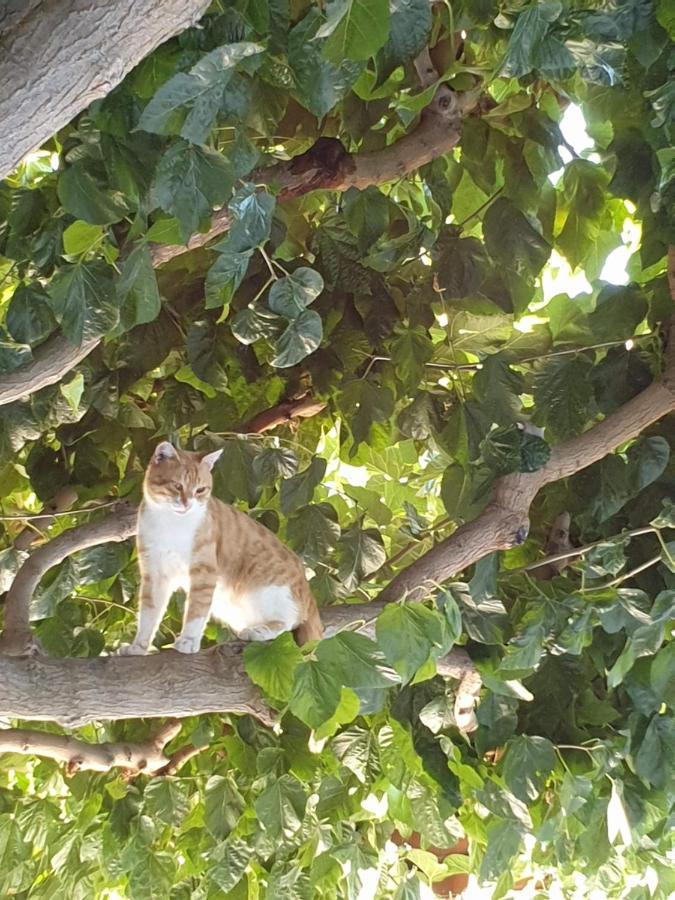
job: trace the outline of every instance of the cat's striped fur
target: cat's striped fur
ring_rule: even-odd
[[[137,541],[141,578],[140,603],[137,634],[133,643],[120,652],[134,654],[147,654],[173,591],[183,587],[187,595],[182,631],[175,644],[175,650],[191,654],[199,649],[205,625],[210,617],[222,622],[243,640],[269,640],[286,630],[292,630],[298,643],[320,638],[322,633],[321,619],[300,561],[274,534],[245,514],[211,496],[212,484],[211,470],[222,452],[198,453],[179,450],[164,441],[156,449],[146,471],[143,489],[144,497],[139,510]]]

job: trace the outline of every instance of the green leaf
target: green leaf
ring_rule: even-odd
[[[246,274],[253,254],[252,249],[241,252],[221,252],[215,262],[207,272],[206,281],[206,308],[210,309],[229,305]],[[251,318],[252,310],[243,310],[237,317],[240,323]],[[242,343],[250,343],[253,341],[242,341]],[[235,334],[240,341],[239,334]]]
[[[289,774],[285,774],[273,782],[255,802],[255,809],[259,822],[272,840],[291,839],[300,828],[307,801],[307,796],[300,783],[296,778]]]
[[[119,312],[113,283],[108,267],[98,262],[93,262],[63,268],[49,286],[52,308],[55,316],[69,340],[78,345],[84,340],[102,335],[118,322]]]
[[[70,166],[60,175],[57,185],[58,197],[66,212],[78,219],[94,225],[105,225],[116,222],[123,218],[129,212],[127,205],[115,196],[110,195],[100,188],[95,180],[86,170],[83,162],[77,162]]]
[[[290,274],[275,281],[272,285],[269,293],[268,302],[269,307],[276,313],[285,317],[290,320],[296,319],[322,292],[324,285],[323,279],[319,273],[309,267],[300,267]]]
[[[60,391],[65,398],[73,413],[77,413],[79,409],[79,405],[84,391],[84,378],[82,374],[78,373],[68,382],[62,382],[59,387]]]
[[[364,60],[375,54],[387,39],[389,30],[389,7],[388,0],[331,0],[326,7],[327,20],[317,33],[318,38],[327,37],[324,52],[328,59],[337,62],[345,59]]]
[[[474,397],[481,404],[481,408],[496,424],[509,425],[515,421],[521,410],[520,394],[524,391],[523,376],[512,369],[509,354],[498,353],[487,356],[482,362],[481,369],[474,375],[473,382]]]
[[[545,0],[523,10],[519,15],[509,41],[501,70],[501,74],[506,77],[519,77],[527,74],[535,68],[540,54],[542,45],[552,22],[558,18],[562,10],[562,4],[556,0]]]
[[[30,362],[32,358],[31,348],[27,345],[5,340],[0,340],[0,372],[11,372]]]
[[[504,197],[499,197],[490,206],[484,217],[483,226],[486,247],[494,259],[523,276],[536,276],[547,261],[552,248],[526,217],[511,201]]]
[[[208,876],[222,891],[228,893],[239,883],[253,855],[251,847],[239,838],[231,837],[216,846],[210,854],[210,860],[216,863],[208,868]]]
[[[99,244],[104,233],[104,229],[99,225],[91,225],[86,222],[78,220],[67,227],[63,233],[63,244],[66,254],[74,256],[78,256],[86,253]]]
[[[628,462],[631,469],[631,481],[634,494],[638,493],[658,479],[666,469],[670,456],[670,449],[668,441],[664,437],[658,436],[639,438],[628,450]]]
[[[185,106],[190,106],[190,110],[179,131],[183,137],[200,145],[206,141],[222,102],[225,92],[236,66],[242,59],[260,53],[262,48],[254,43],[240,42],[219,47],[207,54],[187,73],[179,73],[162,85],[143,111],[138,124],[139,129],[160,134],[176,133],[179,119],[175,114]]]
[[[335,510],[329,503],[320,503],[307,506],[300,509],[288,520],[286,528],[286,536],[290,544],[303,560],[310,564],[325,561],[337,544],[341,533]]]
[[[179,220],[181,239],[186,242],[192,233],[198,230],[201,221],[209,216],[214,208],[225,201],[231,191],[233,178],[231,166],[225,158],[210,149],[198,147],[178,139],[170,145],[158,163],[151,188],[152,202]]]
[[[204,822],[211,835],[217,839],[222,839],[228,836],[235,827],[246,805],[231,776],[212,775],[207,781],[204,792]]]
[[[312,310],[305,310],[292,320],[276,342],[276,350],[277,354],[270,364],[280,369],[296,365],[317,349],[323,337],[323,325],[320,315]]]
[[[230,327],[237,340],[246,345],[251,344],[264,337],[268,338],[277,335],[283,320],[260,304],[254,304],[239,312],[233,319]],[[211,306],[215,305],[212,297],[207,304]],[[223,296],[227,299],[231,292],[227,290]],[[225,267],[229,266],[226,262]]]
[[[424,378],[425,370],[425,365],[433,356],[434,348],[426,330],[419,325],[404,331],[395,338],[391,346],[391,353],[397,376],[402,382],[408,391],[414,390]]]
[[[579,433],[588,419],[592,416],[592,387],[590,376],[592,365],[585,357],[558,357],[550,360],[535,380],[534,395],[535,419],[538,424],[546,424],[547,429],[556,437],[563,438],[573,436]]]
[[[351,591],[355,589],[363,578],[378,570],[386,560],[386,553],[379,532],[374,529],[363,530],[356,523],[343,533],[339,543],[339,561],[338,576],[347,590]]]
[[[158,316],[161,308],[161,299],[149,249],[146,243],[136,246],[123,263],[116,287],[118,295],[122,300],[121,315],[125,328],[129,328],[152,321]]]
[[[181,824],[188,812],[189,808],[188,791],[185,783],[175,778],[155,778],[147,784],[143,793],[144,808],[150,816],[168,825],[177,826]]]
[[[672,749],[675,744],[675,730],[672,719],[664,715],[654,714],[651,719],[635,757],[635,771],[641,779],[659,789],[665,788],[669,776],[668,773],[672,771]]]
[[[556,765],[556,758],[553,746],[546,738],[526,735],[521,735],[508,742],[503,774],[507,786],[516,797],[526,803],[537,799],[543,789],[546,780]]]
[[[357,379],[346,384],[343,389],[342,396],[342,404],[357,445],[367,440],[370,434],[371,428],[374,423],[384,423],[388,421],[394,412],[395,400],[391,390],[367,379]]]
[[[481,862],[480,873],[480,881],[494,881],[505,871],[509,870],[509,864],[519,850],[522,836],[522,830],[516,822],[510,821],[503,821],[488,827],[487,834],[488,843],[486,852]]]
[[[315,489],[321,481],[325,473],[327,463],[325,459],[320,457],[314,457],[309,466],[298,474],[282,482],[280,490],[280,504],[283,515],[287,516],[302,506],[306,506],[311,500]]]
[[[415,58],[427,44],[432,24],[431,8],[425,0],[390,0],[390,25],[389,38],[378,54],[377,58],[378,78],[380,82],[384,81],[395,68]]]
[[[263,244],[269,237],[276,201],[271,194],[258,188],[253,184],[245,184],[237,191],[228,205],[228,208],[235,220],[226,239],[215,245],[214,249],[220,252],[232,253],[253,250]]]
[[[6,312],[6,327],[12,338],[19,343],[34,345],[40,342],[52,332],[56,325],[54,317],[49,305],[49,296],[39,284],[31,283],[27,285],[19,285],[14,292]]]
[[[289,699],[293,685],[296,669],[302,661],[302,655],[291,634],[286,632],[270,642],[254,642],[247,645],[244,652],[244,666],[247,674],[256,685],[272,698],[284,702]]]
[[[287,448],[273,447],[262,451],[253,462],[253,470],[257,478],[262,481],[273,482],[279,477],[284,478],[289,478],[296,474],[298,467],[298,459],[294,452]]]
[[[452,645],[444,620],[438,613],[418,604],[405,605],[391,604],[379,615],[376,621],[377,643],[389,663],[396,669],[404,684],[410,681],[419,669],[430,659],[437,659],[448,651]]]

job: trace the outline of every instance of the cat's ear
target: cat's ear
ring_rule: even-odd
[[[211,471],[218,460],[222,454],[224,448],[208,453],[202,456],[200,461],[206,463]]]
[[[177,452],[173,445],[169,441],[164,441],[157,445],[153,454],[152,461],[157,464],[167,459],[177,458]]]

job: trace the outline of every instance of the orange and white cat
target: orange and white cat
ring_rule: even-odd
[[[203,453],[178,450],[170,442],[159,443],[147,468],[138,519],[137,544],[141,575],[140,602],[137,633],[133,643],[121,649],[121,654],[147,654],[173,592],[181,587],[187,594],[182,632],[173,646],[182,653],[197,653],[209,617],[225,624],[242,640],[270,640],[285,631],[293,630],[298,643],[322,637],[321,620],[300,560],[269,530],[241,512],[212,496],[212,469],[223,451]]]

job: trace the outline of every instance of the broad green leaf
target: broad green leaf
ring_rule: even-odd
[[[672,719],[666,715],[654,714],[651,719],[635,757],[635,771],[641,779],[657,788],[664,788],[668,779],[668,774],[672,769],[672,751],[675,739],[675,730]]]
[[[275,780],[258,799],[255,804],[255,811],[262,826],[273,840],[290,839],[300,828],[307,800],[307,796],[299,781],[291,775],[287,774]]]
[[[376,622],[376,632],[378,645],[389,663],[396,669],[404,684],[410,681],[418,670],[430,659],[436,659],[448,651],[452,644],[443,619],[439,613],[417,604],[391,604],[379,615]]]
[[[55,327],[56,323],[49,305],[49,296],[39,284],[35,283],[20,285],[15,290],[7,310],[6,319],[6,326],[9,333],[16,342],[34,345],[40,342],[51,333]]]
[[[320,274],[314,270],[306,267],[300,267],[288,275],[275,281],[271,286],[268,299],[269,306],[274,312],[291,320],[297,319],[309,305],[313,302],[323,289],[324,283]]]
[[[237,290],[241,284],[247,272],[253,251],[248,250],[241,252],[221,252],[207,273],[206,280],[206,309],[228,306]],[[238,317],[240,321],[242,316],[246,314],[250,316],[251,310],[244,310]],[[241,341],[245,343],[250,343],[250,341]]]
[[[154,779],[147,784],[143,793],[144,808],[150,816],[168,825],[176,826],[181,824],[187,814],[189,807],[188,792],[185,782],[175,778],[166,777]]]
[[[291,513],[296,511],[299,507],[306,506],[312,499],[315,489],[321,481],[325,473],[327,462],[323,457],[314,457],[309,466],[301,472],[283,481],[280,490],[280,503],[282,513],[287,516]]]
[[[494,881],[508,868],[511,861],[520,848],[522,836],[522,829],[516,822],[507,820],[491,825],[487,832],[488,843],[486,852],[481,862],[480,873],[480,879],[488,881]]]
[[[556,0],[544,0],[532,6],[526,8],[519,14],[514,28],[511,34],[505,57],[502,66],[501,73],[506,77],[518,77],[528,74],[536,67],[541,51],[542,45],[551,25],[560,15],[562,11],[562,4]]]
[[[408,391],[414,390],[423,378],[425,371],[425,364],[432,358],[434,350],[433,345],[425,329],[418,327],[407,329],[397,336],[392,343],[391,352],[397,375]]]
[[[240,881],[249,862],[253,855],[252,848],[241,839],[235,837],[231,837],[217,845],[211,852],[211,859],[215,864],[208,869],[209,878],[216,884],[221,891],[228,892],[232,891]]]
[[[79,373],[67,382],[62,382],[59,387],[61,392],[65,398],[73,412],[77,414],[84,389],[84,379],[83,374]]]
[[[523,391],[523,376],[511,369],[511,360],[508,354],[499,353],[487,356],[482,362],[481,368],[475,375],[473,379],[474,396],[481,405],[482,410],[497,424],[508,425],[515,421],[521,409],[520,395]]]
[[[250,251],[266,242],[269,236],[276,203],[275,199],[270,193],[258,189],[254,184],[244,184],[234,195],[228,206],[235,220],[226,239],[213,247],[220,252],[230,253]]]
[[[105,225],[119,221],[126,215],[129,209],[119,196],[105,192],[86,169],[83,162],[77,162],[64,170],[59,178],[57,187],[59,199],[65,210],[75,218],[94,225]]]
[[[275,345],[277,354],[271,362],[272,367],[285,368],[296,365],[316,350],[319,346],[323,337],[323,325],[320,315],[312,310],[304,310],[295,318],[290,321],[287,327],[277,340]]]
[[[154,204],[179,220],[181,239],[186,242],[192,233],[198,230],[201,221],[210,215],[214,208],[225,201],[231,191],[233,178],[231,166],[223,156],[209,149],[195,146],[181,140],[175,140],[168,148],[159,162],[152,182],[151,195]]]
[[[390,0],[390,28],[388,40],[379,52],[377,58],[378,77],[381,82],[397,67],[415,58],[426,45],[431,30],[432,22],[431,8],[425,0]]]
[[[579,433],[591,414],[592,386],[590,380],[591,365],[585,357],[559,357],[549,361],[539,375],[535,383],[534,393],[535,421],[539,424],[545,424],[547,429],[557,438],[569,437]]]
[[[507,786],[516,797],[526,803],[536,800],[543,788],[546,780],[556,765],[556,758],[553,746],[547,738],[522,735],[509,741],[504,762],[503,776]]]
[[[354,590],[362,579],[379,569],[384,563],[387,558],[380,534],[374,529],[362,530],[357,524],[352,526],[341,535],[338,548],[339,560],[338,574],[341,581],[348,590]]]
[[[74,256],[78,256],[86,253],[99,244],[103,236],[104,231],[101,225],[93,225],[83,221],[78,220],[67,227],[63,233],[63,244],[66,254]]]
[[[324,51],[327,58],[338,62],[345,58],[356,60],[366,59],[374,54],[387,40],[389,28],[389,6],[387,0],[331,0],[326,9],[327,20],[317,33],[317,38],[328,37]]]
[[[268,338],[277,335],[281,329],[284,320],[258,303],[241,311],[232,319],[231,326],[232,331],[237,340],[246,345],[251,344],[264,337]],[[226,261],[222,268],[227,274],[228,281],[233,277],[231,263]],[[215,306],[215,298],[219,294],[213,294],[207,301],[207,306]],[[227,299],[231,292],[231,288],[226,288],[225,293],[220,295]],[[235,267],[239,268],[239,262],[232,261]]]
[[[0,372],[11,372],[31,362],[32,356],[30,347],[26,344],[20,344],[14,341],[0,340]]]
[[[502,263],[519,274],[533,276],[539,273],[550,255],[551,248],[540,232],[536,229],[522,212],[508,199],[500,197],[488,208],[483,221],[485,245],[496,261]]]
[[[287,701],[290,696],[297,667],[302,661],[302,655],[290,633],[286,632],[270,642],[254,642],[246,646],[244,653],[244,666],[248,677],[267,694],[276,700]]]
[[[124,261],[116,287],[118,295],[123,300],[120,314],[125,327],[129,328],[152,321],[158,316],[161,306],[161,299],[149,249],[147,244],[139,244]]]
[[[226,89],[238,62],[261,51],[261,46],[252,43],[243,42],[219,47],[207,54],[186,73],[179,73],[162,85],[143,112],[137,128],[160,134],[176,133],[181,120],[175,114],[187,105],[191,107],[179,130],[183,137],[195,143],[202,144],[206,141],[219,109]]]
[[[235,827],[246,805],[231,776],[213,775],[207,779],[204,791],[204,822],[207,829],[214,838],[219,839],[226,838]]]
[[[278,447],[271,447],[261,452],[254,461],[253,470],[257,478],[262,481],[273,482],[277,477],[289,478],[296,474],[298,469],[298,459],[294,452],[288,448]]]
[[[74,266],[64,267],[49,287],[52,308],[55,316],[69,340],[74,344],[78,345],[84,340],[100,336],[116,324],[119,316],[118,300],[116,296],[109,268],[98,262],[93,262]]]
[[[286,536],[293,549],[310,565],[317,562],[323,562],[327,559],[339,540],[341,531],[334,508],[329,503],[318,503],[300,508],[287,522],[286,531]]]

